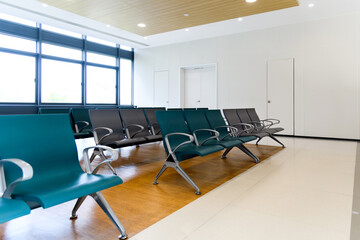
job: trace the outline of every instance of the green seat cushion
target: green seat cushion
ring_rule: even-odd
[[[175,155],[176,155],[178,161],[181,161],[187,159],[191,157],[198,156],[204,156],[218,151],[223,150],[223,147],[219,145],[203,146],[196,146],[195,144],[191,143],[181,146],[178,150],[177,150]]]
[[[16,199],[20,199],[25,201],[38,202],[43,208],[47,208],[93,193],[118,185],[122,183],[122,179],[117,176],[111,175],[95,175],[89,174],[79,171],[56,176],[47,177],[46,181],[26,182],[16,188],[12,196]]]
[[[3,223],[22,216],[26,215],[30,213],[30,209],[29,207],[24,201],[11,199],[0,198],[0,223]]]

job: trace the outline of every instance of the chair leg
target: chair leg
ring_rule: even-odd
[[[259,163],[260,162],[257,156],[256,156],[247,148],[242,144],[241,144],[237,146],[238,148],[253,159],[255,160],[255,163]]]
[[[72,211],[72,216],[70,218],[71,220],[76,219],[77,219],[78,215],[77,217],[77,212],[80,207],[86,198],[88,196],[84,196],[79,198],[78,199]]]
[[[157,181],[158,179],[168,167],[166,163],[165,161],[165,163],[160,170],[155,178],[154,182],[152,183],[155,185],[159,184],[158,183]]]
[[[258,144],[262,138],[259,138],[256,143],[257,146]]]
[[[155,179],[153,184],[158,184],[157,180],[169,166],[175,169],[190,185],[195,188],[196,192],[194,192],[198,195],[202,194],[201,193],[200,190],[197,186],[192,180],[180,166],[177,160],[174,160],[173,156],[169,155],[168,159],[167,159],[157,175]]]
[[[285,148],[284,144],[282,143],[272,135],[269,135],[270,139],[271,138],[275,141],[281,145],[282,145],[283,148]]]
[[[200,190],[197,186],[192,180],[180,166],[177,162],[175,162],[175,165],[174,169],[188,182],[191,186],[195,188],[196,192],[195,191],[196,195],[200,195],[201,194]]]
[[[119,230],[121,234],[118,238],[121,239],[127,239],[128,237],[125,230],[123,226],[108,203],[100,192],[95,192],[97,193],[90,194],[106,214],[114,224]]]
[[[233,147],[229,147],[231,148],[227,148],[221,157],[222,159],[226,158],[226,155],[231,151]]]

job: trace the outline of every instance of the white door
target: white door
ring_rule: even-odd
[[[280,134],[294,135],[294,60],[292,57],[291,59],[269,60],[267,66],[268,71],[267,82],[267,96],[268,100],[267,107],[267,118],[273,118],[278,119],[282,122],[277,126],[285,128],[284,129]]]
[[[213,109],[217,107],[216,100],[216,95],[217,91],[216,86],[216,71],[215,66],[207,66],[203,67],[186,68],[184,71],[184,107],[187,108],[204,108],[204,107]]]
[[[154,107],[168,107],[168,102],[169,104],[168,97],[168,90],[169,92],[168,85],[168,75],[169,77],[168,71],[155,71],[154,74]]]

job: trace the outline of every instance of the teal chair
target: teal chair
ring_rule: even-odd
[[[204,112],[209,123],[211,128],[217,130],[219,133],[219,139],[222,140],[233,139],[237,139],[244,143],[251,141],[256,140],[256,136],[241,136],[241,133],[238,128],[230,126],[227,125],[220,111],[221,110],[209,110]],[[259,161],[258,157],[257,157],[248,149],[242,144],[238,146],[240,150],[241,150],[249,156],[254,159],[257,164]],[[228,149],[224,152],[223,156],[224,158],[228,154],[231,149]]]
[[[189,129],[186,123],[184,118],[183,111],[157,111],[156,115],[163,137],[164,147],[168,155],[166,160],[164,164],[155,178],[154,184],[158,184],[157,180],[163,173],[168,167],[174,168],[190,185],[195,188],[197,194],[201,194],[200,190],[196,184],[192,180],[180,166],[179,163],[184,160],[192,158],[198,156],[204,156],[224,149],[221,145],[199,146],[194,143],[194,137],[189,133]]]
[[[243,144],[244,143],[240,138],[230,137],[231,136],[224,138],[222,135],[220,138],[220,134],[217,130],[223,130],[217,128],[216,130],[209,124],[208,120],[205,114],[208,111],[202,110],[204,111],[184,111],[184,115],[190,129],[193,134],[195,141],[198,145],[208,145],[217,144],[221,145],[227,149],[225,151],[221,158],[226,158],[226,156],[235,146],[241,150],[252,158],[257,162],[259,161],[258,158],[254,158],[253,155],[249,155],[247,150]]]
[[[93,129],[92,126],[89,113],[89,109],[83,108],[72,108],[70,111],[72,119],[75,125],[75,132],[78,133],[86,133],[92,136]]]
[[[71,115],[71,109],[65,108],[39,108],[39,114],[68,114],[75,139],[92,137],[93,135],[92,131],[90,130],[91,131],[85,130],[90,126],[90,122],[82,120],[74,120],[72,116]]]
[[[30,207],[23,201],[19,200],[11,199],[11,195],[13,190],[19,182],[28,180],[32,178],[33,174],[33,170],[31,166],[27,163],[21,160],[17,159],[1,159],[0,162],[0,223],[3,223],[19,217],[21,217],[30,213]],[[8,171],[12,167],[14,171],[18,171],[18,178],[11,182],[8,181],[8,185],[4,175],[4,171],[5,167]]]
[[[118,185],[122,183],[122,179],[115,175],[101,175],[97,174],[100,167],[118,158],[118,153],[109,147],[101,146],[91,147],[84,149],[84,164],[86,172],[83,171],[79,163],[76,146],[68,114],[41,114],[37,115],[18,115],[0,116],[0,131],[5,138],[0,138],[0,156],[5,159],[16,158],[24,160],[32,166],[33,170],[33,177],[26,181],[18,183],[12,192],[11,198],[21,200],[27,202],[31,209],[39,207],[47,208],[72,200],[79,198],[72,212],[72,219],[76,219],[76,212],[87,195],[94,198],[99,205],[121,232],[120,239],[126,239],[127,237],[125,230],[105,199],[99,191]],[[106,159],[93,169],[90,165],[89,156],[89,150],[94,148],[109,151],[112,155],[111,159]],[[19,178],[19,172],[5,168],[6,182]]]

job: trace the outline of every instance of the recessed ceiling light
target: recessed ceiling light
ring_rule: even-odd
[[[185,29],[185,31],[189,31],[189,29]]]
[[[243,21],[243,18],[238,18],[239,23],[241,21]]]
[[[48,7],[48,5],[44,3],[41,5],[44,7]]]
[[[186,16],[186,17],[190,15],[186,13],[186,14],[183,15]]]
[[[252,3],[258,1],[256,0],[246,0],[247,3]]]
[[[140,24],[137,24],[137,26],[142,28],[146,27],[146,24],[142,23],[138,23]]]
[[[315,6],[315,4],[313,3],[311,3],[307,6],[311,8]]]

